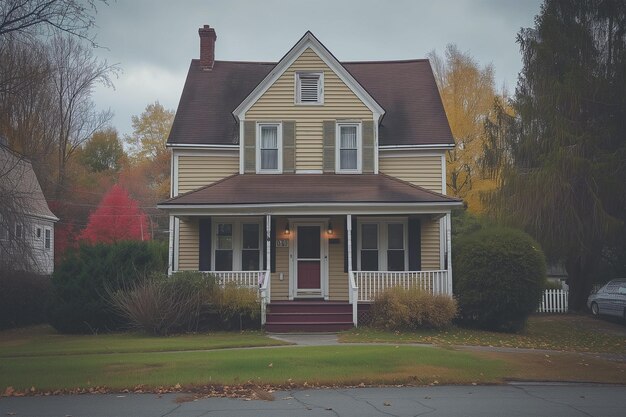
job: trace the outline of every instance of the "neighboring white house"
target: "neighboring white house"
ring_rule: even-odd
[[[16,269],[32,271],[43,274],[52,274],[54,267],[54,223],[60,220],[50,211],[39,183],[29,160],[17,153],[10,150],[7,146],[0,142],[0,265],[8,265]]]

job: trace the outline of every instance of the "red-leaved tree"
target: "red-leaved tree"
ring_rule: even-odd
[[[114,185],[110,190],[103,198],[98,207],[89,217],[88,224],[81,234],[80,239],[93,243],[110,243],[127,240],[135,240],[144,241],[150,239],[150,231],[148,227],[147,216],[139,207],[137,201],[131,199],[127,191],[118,185]]]

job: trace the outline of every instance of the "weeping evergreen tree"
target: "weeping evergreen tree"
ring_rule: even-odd
[[[570,304],[573,309],[582,309],[596,277],[602,255],[619,246],[625,233],[626,197],[626,3],[618,0],[577,0],[571,1],[545,0],[532,28],[522,29],[518,36],[523,62],[513,103],[515,117],[503,113],[486,130],[491,136],[486,145],[484,161],[487,172],[498,172],[500,188],[490,199],[490,208],[500,219],[524,228],[539,241],[550,259],[563,261],[569,275]]]

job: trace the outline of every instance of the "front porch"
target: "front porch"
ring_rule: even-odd
[[[258,289],[261,302],[262,322],[268,331],[336,331],[358,325],[359,303],[362,309],[384,290],[397,286],[408,288],[417,287],[432,293],[452,295],[452,277],[449,259],[449,217],[440,213],[413,215],[350,215],[309,216],[287,215],[243,216],[179,216],[172,219],[174,230],[178,232],[178,248],[172,248],[172,272],[180,270],[197,270],[214,274],[223,285],[231,282],[240,286]]]
[[[450,210],[461,205],[461,201],[382,174],[339,175],[335,174],[290,174],[272,175],[238,174],[174,198],[158,205],[170,213],[170,271],[196,270],[214,273],[224,282],[232,281],[240,285],[258,288],[262,306],[262,321],[268,330],[304,330],[314,326],[321,330],[358,325],[358,304],[365,305],[386,289],[393,286],[416,287],[435,293],[452,294],[452,273],[450,259]]]

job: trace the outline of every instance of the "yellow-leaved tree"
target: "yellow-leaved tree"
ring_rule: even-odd
[[[494,103],[507,101],[496,93],[494,77],[494,70],[491,64],[481,67],[468,52],[461,52],[455,44],[448,44],[443,57],[433,50],[428,54],[456,145],[455,149],[447,153],[446,161],[448,193],[464,199],[470,211],[480,213],[484,211],[481,194],[493,190],[497,184],[492,176],[482,174],[481,161],[485,144],[485,123],[493,117]]]

